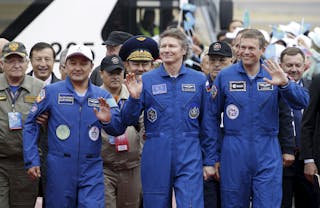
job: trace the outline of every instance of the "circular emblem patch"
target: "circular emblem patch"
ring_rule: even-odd
[[[218,51],[222,49],[220,48],[222,48],[220,43],[215,43],[213,47],[214,52],[215,51]]]
[[[154,123],[157,119],[157,111],[153,108],[151,108],[147,110],[147,119],[152,123]]]
[[[95,126],[92,126],[89,131],[89,136],[92,141],[94,141],[98,140],[100,132],[99,128]]]
[[[198,106],[194,106],[190,108],[189,111],[189,116],[191,119],[195,119],[198,118],[198,117],[200,113],[199,107]]]
[[[226,111],[228,118],[233,120],[237,118],[239,114],[239,110],[237,106],[233,104],[231,104],[227,106]]]
[[[114,65],[119,64],[119,59],[117,57],[113,57],[111,60]]]
[[[66,125],[59,125],[56,129],[56,136],[61,140],[66,140],[70,135],[70,130],[68,126]]]

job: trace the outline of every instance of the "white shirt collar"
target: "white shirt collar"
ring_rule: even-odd
[[[52,78],[52,74],[51,74],[48,79],[44,81],[45,85],[45,86],[51,84]],[[38,77],[35,77],[35,73],[33,71],[32,76],[32,77],[36,78]]]

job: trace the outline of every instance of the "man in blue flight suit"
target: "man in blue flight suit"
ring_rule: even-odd
[[[144,207],[162,208],[167,207],[171,207],[172,191],[174,189],[177,207],[192,207],[203,208],[203,177],[208,178],[214,174],[216,143],[214,139],[211,125],[213,118],[209,109],[212,104],[212,100],[206,86],[206,79],[205,75],[194,70],[184,66],[183,62],[187,56],[188,48],[188,40],[184,33],[175,28],[167,30],[160,35],[159,52],[163,63],[160,67],[147,72],[142,75],[142,82],[135,82],[135,76],[129,73],[126,79],[129,91],[134,98],[141,102],[141,110],[144,110],[144,119],[146,139],[142,153],[141,172],[143,195],[143,203]],[[141,111],[135,112],[131,111],[137,122]],[[133,100],[129,100],[124,104],[130,106]],[[202,161],[201,148],[204,150],[204,158]]]
[[[46,207],[104,207],[104,190],[102,160],[100,156],[101,146],[100,131],[102,127],[108,134],[116,136],[123,134],[126,128],[126,119],[120,114],[116,103],[112,97],[108,92],[97,87],[90,83],[89,78],[89,74],[93,66],[92,62],[93,58],[90,48],[82,45],[77,45],[69,47],[66,60],[66,69],[68,76],[65,80],[45,87],[40,93],[36,101],[31,109],[23,130],[23,144],[25,165],[29,175],[33,178],[41,177],[39,156],[37,145],[37,136],[39,131],[39,127],[36,121],[37,116],[45,112],[49,112],[48,129],[47,181],[46,192]]]
[[[258,30],[250,29],[243,33],[240,42],[240,51],[241,61],[221,71],[216,78],[211,91],[214,99],[213,111],[215,120],[213,126],[215,132],[219,132],[221,117],[221,113],[224,112],[223,120],[224,128],[224,135],[222,140],[220,160],[221,192],[222,207],[249,207],[251,198],[253,207],[280,207],[282,195],[282,160],[279,142],[277,137],[278,133],[279,117],[278,106],[279,96],[283,98],[293,109],[302,109],[308,104],[309,96],[307,92],[300,86],[293,82],[289,81],[286,75],[277,63],[273,61],[267,60],[262,64],[261,57],[264,51],[264,45],[265,41],[263,35]]]

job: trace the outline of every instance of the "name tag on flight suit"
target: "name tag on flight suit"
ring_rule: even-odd
[[[258,82],[257,85],[258,91],[272,91],[273,89],[273,85],[270,84],[266,82]]]

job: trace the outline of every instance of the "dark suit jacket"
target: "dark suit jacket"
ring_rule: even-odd
[[[291,113],[291,109],[288,104],[284,102],[284,101],[280,96],[279,101],[279,131],[278,135],[280,146],[281,146],[282,154],[294,154],[295,145],[294,134],[293,117]]]
[[[302,120],[301,141],[301,150],[300,159],[314,159],[318,169],[320,169],[320,119],[319,115],[320,111],[320,75],[316,75],[313,79],[309,88],[310,98],[309,105],[305,110],[303,114]]]
[[[282,142],[280,137],[281,129],[279,131],[279,138],[281,145],[282,149],[284,149],[288,151],[283,151],[283,153],[288,153],[292,154],[294,152],[291,152],[292,148],[301,150],[301,146],[295,142],[294,130],[294,128],[296,132],[301,131],[301,122],[299,118],[294,118],[291,111],[295,111],[290,108],[288,104],[287,104],[282,101],[281,104],[285,110],[286,111],[282,113],[284,118],[282,122],[287,125],[283,127],[285,128],[282,133],[285,134],[285,135],[282,135],[284,138]],[[301,162],[298,157],[294,159],[296,160],[292,166],[284,168],[283,173],[284,176],[293,176],[297,175],[297,170],[301,171],[300,169],[301,165],[299,165]],[[304,80],[302,80],[303,88],[308,89],[310,82],[309,83]],[[281,107],[280,109],[280,128],[281,126]],[[297,133],[296,136],[299,136],[301,142],[301,135]],[[289,110],[290,116],[286,115],[289,108]],[[295,121],[295,125],[292,124],[293,120]],[[296,153],[295,156],[297,157],[300,153],[297,155]],[[285,137],[286,133],[288,137]],[[303,171],[303,165],[302,167],[302,171]],[[285,118],[287,122],[284,120]],[[287,123],[290,122],[290,124]]]

